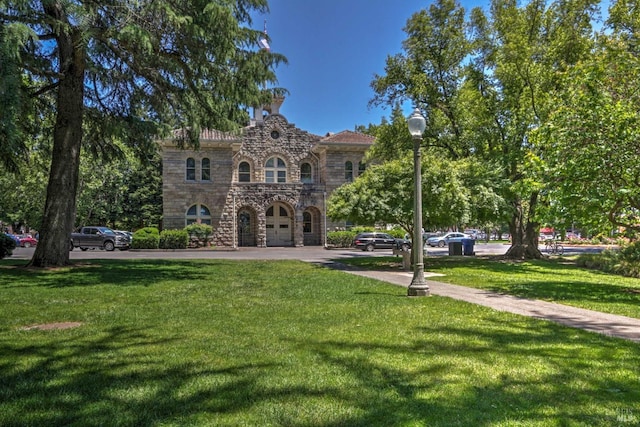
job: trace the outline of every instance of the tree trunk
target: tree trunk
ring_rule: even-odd
[[[61,75],[57,95],[57,113],[53,137],[53,152],[42,225],[40,232],[40,240],[29,265],[39,267],[61,266],[69,264],[69,241],[74,225],[81,145],[82,139],[85,59],[83,42],[78,31],[70,30],[66,32],[62,29],[58,37],[58,44]],[[47,7],[47,13],[60,20],[67,21],[62,8],[54,4]]]
[[[517,198],[514,202],[514,213],[510,222],[509,226],[512,242],[511,246],[505,254],[505,258],[512,259],[539,259],[544,257],[538,247],[538,223],[533,221],[537,205],[538,192],[534,192],[530,195],[528,214],[525,219],[524,209],[521,199]]]

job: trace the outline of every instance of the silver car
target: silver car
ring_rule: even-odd
[[[447,246],[451,242],[462,242],[463,239],[472,239],[471,235],[459,232],[450,232],[441,236],[437,236],[428,238],[426,242],[429,246],[434,247],[443,247]]]

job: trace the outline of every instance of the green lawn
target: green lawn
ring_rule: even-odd
[[[625,277],[577,267],[571,259],[566,257],[544,260],[521,262],[504,261],[494,257],[426,257],[425,262],[425,271],[444,274],[432,280],[504,293],[526,298],[538,299],[615,314],[640,318],[640,279]],[[363,257],[344,260],[344,262],[364,268],[378,270],[398,270],[401,266],[401,258],[393,256],[387,257]]]
[[[640,345],[444,298],[408,298],[403,288],[310,264],[293,261],[189,261],[135,260],[131,261],[96,261],[69,269],[34,271],[13,267],[8,260],[0,264],[0,426],[375,426],[590,426],[637,425],[640,421]],[[24,327],[55,322],[78,322],[82,325],[73,329],[43,331]]]

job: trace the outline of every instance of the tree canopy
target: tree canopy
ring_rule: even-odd
[[[34,266],[60,265],[68,263],[68,234],[74,226],[81,150],[113,156],[123,156],[114,140],[130,147],[142,157],[153,149],[153,138],[167,133],[171,128],[180,127],[188,130],[184,135],[187,142],[196,143],[201,128],[210,127],[230,131],[248,120],[246,108],[267,101],[269,96],[263,85],[277,82],[273,66],[286,59],[281,55],[257,48],[260,33],[242,25],[250,22],[250,11],[267,9],[266,0],[209,1],[189,0],[178,2],[141,0],[97,2],[74,0],[2,0],[0,11],[0,84],[4,110],[0,118],[0,156],[5,165],[16,168],[15,158],[25,152],[25,140],[40,131],[52,139],[51,161],[40,241],[32,260]],[[46,121],[50,117],[55,118],[44,127],[32,125]],[[21,121],[25,114],[34,120]]]
[[[640,29],[640,22],[634,9],[627,9],[627,2],[618,2],[611,11],[610,26],[618,31],[600,37],[591,57],[581,62],[564,74],[561,87],[555,94],[555,106],[547,123],[538,130],[537,138],[544,151],[549,184],[548,191],[556,206],[561,207],[566,217],[592,228],[601,229],[605,222],[636,233],[640,230],[640,115],[640,94],[637,89],[640,82],[640,62],[637,39]]]
[[[545,183],[537,168],[540,151],[532,145],[531,133],[546,121],[553,104],[550,94],[559,86],[558,75],[590,54],[592,27],[597,2],[590,0],[543,2],[534,0],[522,5],[512,0],[492,0],[488,13],[476,7],[467,14],[456,0],[438,0],[427,8],[416,13],[408,20],[405,30],[407,37],[403,44],[403,53],[387,57],[385,74],[376,76],[371,85],[375,93],[372,103],[393,105],[409,100],[421,109],[427,117],[427,128],[424,134],[425,146],[452,159],[476,158],[499,166],[508,185],[497,190],[506,196],[511,214],[509,225],[512,242],[508,255],[516,258],[541,256],[536,244],[540,218],[537,209]]]
[[[422,172],[423,227],[427,230],[447,229],[452,226],[461,226],[471,223],[481,223],[499,216],[504,207],[503,200],[493,189],[499,187],[499,175],[495,173],[495,169],[478,163],[470,159],[453,160],[427,153],[422,160]],[[409,233],[413,235],[413,214],[414,184],[413,159],[410,151],[400,158],[372,165],[356,180],[337,189],[329,199],[328,215],[335,219],[346,219],[359,225],[374,225],[379,223],[399,225]]]

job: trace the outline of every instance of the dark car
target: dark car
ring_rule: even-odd
[[[367,232],[365,233],[361,233],[356,236],[353,242],[353,246],[364,251],[373,251],[377,249],[393,249],[395,248],[407,251],[411,249],[411,242],[408,240],[394,237],[387,233],[375,232]]]
[[[127,242],[127,246],[120,247],[120,251],[121,250],[129,249],[131,246],[133,235],[131,232],[127,231],[117,230],[113,230],[115,234],[121,237]]]

